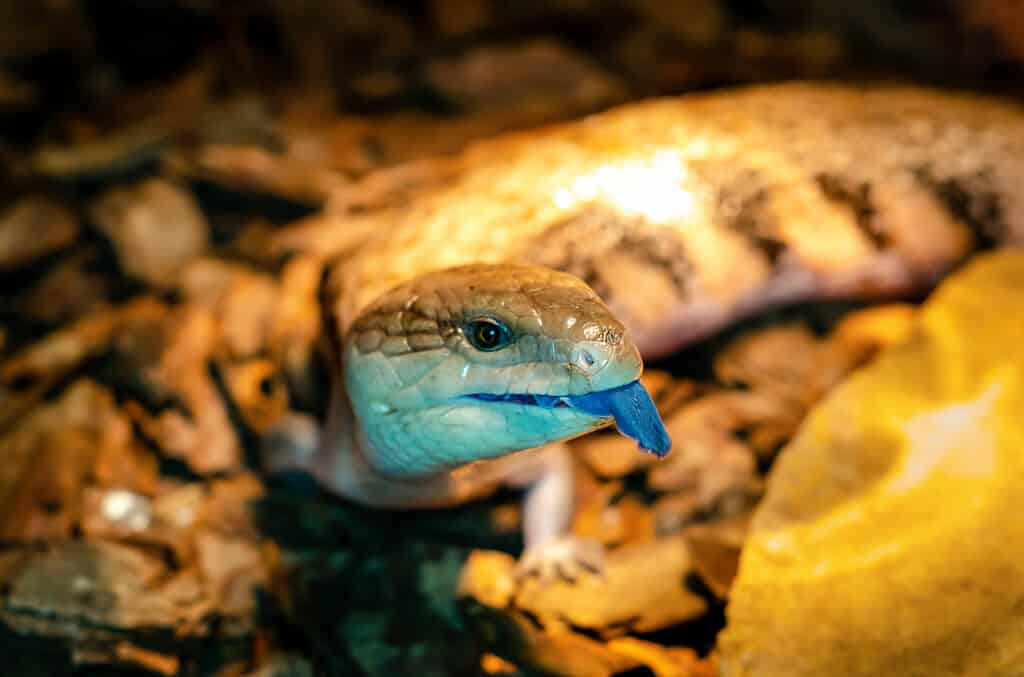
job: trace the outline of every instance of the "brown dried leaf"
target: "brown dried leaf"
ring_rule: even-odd
[[[481,658],[481,670],[486,674],[514,673],[518,671],[517,667],[513,664],[492,653],[485,653]]]
[[[494,25],[497,13],[494,7],[486,0],[430,0],[430,11],[433,22],[441,36],[448,38],[464,36]]]
[[[621,478],[643,468],[655,465],[659,460],[652,455],[638,453],[636,442],[617,433],[609,432],[599,432],[578,438],[570,442],[572,448],[578,452],[579,456],[591,471],[601,478]]]
[[[608,105],[624,98],[626,88],[616,77],[592,64],[582,55],[553,40],[535,39],[528,42],[511,45],[486,45],[474,48],[462,54],[440,58],[427,66],[427,78],[434,88],[466,110],[477,110],[545,105],[563,109],[567,115]]]
[[[724,383],[746,385],[753,389],[768,390],[781,399],[798,403],[806,399],[805,393],[814,383],[819,351],[819,341],[805,325],[797,324],[770,328],[742,336],[716,355],[714,362],[715,376]]]
[[[1006,52],[1019,62],[1024,61],[1024,7],[1016,0],[970,0],[972,1],[957,4],[967,23],[985,29],[993,34]]]
[[[23,197],[0,213],[0,269],[25,265],[46,255],[69,246],[79,237],[79,223],[70,210],[52,198],[41,194]]]
[[[693,491],[685,490],[679,492],[665,495],[659,498],[653,508],[655,529],[657,534],[664,536],[679,532],[687,525],[699,519],[704,508]]]
[[[713,522],[693,525],[684,530],[684,534],[693,556],[694,569],[713,593],[721,599],[727,599],[729,590],[738,571],[740,552],[745,541],[750,514],[742,515]]]
[[[219,307],[218,321],[222,332],[221,343],[231,357],[248,358],[265,352],[278,302],[278,288],[271,279],[260,277],[251,277],[232,285]]]
[[[28,384],[49,383],[67,374],[79,366],[81,362],[106,350],[125,328],[131,324],[146,326],[151,325],[161,326],[167,315],[167,307],[152,297],[142,297],[120,306],[94,311],[80,320],[53,333],[13,355],[0,365],[0,380],[8,384],[18,383],[22,388]]]
[[[851,368],[860,364],[880,350],[903,342],[909,338],[918,312],[917,308],[908,304],[891,304],[866,309],[851,313],[844,318],[828,338],[828,342],[836,349],[842,351],[841,359]]]
[[[582,492],[578,491],[574,493],[576,503],[572,524],[572,532],[582,538],[599,542],[606,545],[613,543],[615,539],[615,534],[610,534],[605,519],[606,512],[609,508],[611,502],[622,490],[622,482],[596,482],[591,480]]]
[[[93,438],[79,429],[57,429],[43,434],[29,437],[29,444],[34,444],[29,451],[30,460],[25,464],[15,483],[2,497],[4,519],[0,523],[0,540],[46,541],[69,538],[82,515],[81,492],[94,460],[96,452]]]
[[[475,550],[468,557],[463,567],[458,586],[458,595],[461,597],[472,596],[487,607],[502,608],[509,606],[515,593],[515,580],[514,575],[516,559],[503,552]]]
[[[666,647],[655,643],[631,637],[622,637],[609,640],[607,646],[612,651],[634,659],[651,669],[656,677],[695,677],[700,661],[695,651],[689,648]]]
[[[744,392],[722,392],[701,398],[684,406],[665,423],[674,444],[672,453],[661,462],[652,466],[648,474],[649,485],[657,491],[677,491],[685,489],[693,491],[700,506],[708,507],[727,492],[755,492],[758,486],[756,466],[752,452],[731,434],[737,423],[735,402],[747,396]]]
[[[246,425],[256,433],[262,435],[284,414],[288,411],[289,401],[289,394],[285,384],[278,376],[278,366],[272,361],[259,359],[237,364],[228,363],[219,365],[226,386]]]
[[[198,139],[211,141],[229,138],[242,138],[256,134],[265,134],[269,125],[264,104],[259,99],[243,98],[205,105],[196,102],[183,106],[179,97],[170,105],[141,120],[130,122],[93,139],[87,139],[71,145],[45,145],[38,148],[31,158],[31,169],[40,174],[71,179],[101,173],[127,170],[138,166],[156,156],[170,144],[189,134]]]
[[[200,473],[235,468],[240,461],[240,447],[223,401],[208,372],[208,362],[220,338],[219,327],[211,313],[187,306],[173,313],[154,299],[144,297],[120,307],[93,314],[19,352],[0,365],[0,378],[9,383],[49,383],[71,371],[87,358],[115,346],[117,355],[115,378],[123,383],[143,388],[151,401],[164,402],[174,399],[187,410],[166,409],[157,415],[149,415],[139,404],[129,403],[125,410],[167,453],[184,458]],[[106,472],[107,481],[113,481],[111,472]]]
[[[110,298],[113,288],[113,281],[109,276],[89,270],[89,266],[96,257],[95,249],[89,248],[75,252],[46,273],[38,283],[18,302],[18,312],[24,317],[50,324],[70,321],[98,308]]]
[[[194,471],[201,474],[238,469],[241,463],[241,448],[223,400],[208,371],[208,361],[216,349],[220,337],[219,326],[212,312],[189,304],[175,314],[166,346],[158,364],[147,369],[146,376],[162,390],[175,394],[185,406],[188,415],[176,409],[166,409],[153,417],[137,405],[126,409],[149,436],[167,453],[185,460]]]
[[[189,530],[201,517],[206,497],[205,487],[199,483],[174,483],[166,482],[161,487],[152,504],[153,513],[157,520],[167,525],[171,528],[181,530]]]
[[[324,262],[316,256],[299,256],[288,261],[282,270],[278,303],[274,311],[269,339],[269,349],[276,362],[280,365],[287,379],[291,390],[302,403],[313,402],[317,395],[318,374],[314,372],[316,367],[315,354],[321,330],[321,311],[319,297],[320,286]]]
[[[626,545],[607,553],[605,577],[586,576],[573,583],[557,582],[546,585],[530,578],[522,584],[515,597],[515,606],[537,616],[543,624],[555,626],[567,622],[577,627],[601,630],[648,632],[700,616],[706,609],[705,601],[685,588],[684,578],[692,569],[690,553],[682,537],[672,537],[656,541]]]
[[[712,49],[723,40],[723,33],[728,27],[727,7],[714,0],[693,0],[683,3],[667,3],[656,0],[641,0],[632,4],[643,14],[646,21],[679,38],[681,45],[694,46],[698,45]]]
[[[156,585],[167,571],[160,558],[150,557],[135,549],[103,542],[67,542],[53,545],[29,558],[17,575],[11,579],[11,591],[0,612],[0,619],[19,631],[54,636],[73,636],[80,641],[89,638],[105,639],[117,633],[160,628],[176,629],[187,613],[176,601],[161,595]]]
[[[176,276],[188,262],[201,254],[208,246],[209,226],[195,199],[183,188],[163,179],[153,178],[127,188],[115,188],[101,196],[89,209],[92,219],[100,229],[113,243],[121,269],[127,274],[157,286],[172,285]]]
[[[176,656],[168,655],[145,649],[126,642],[118,642],[114,649],[114,659],[118,662],[135,665],[152,672],[170,676],[177,675],[180,667],[180,659]]]
[[[210,482],[208,486],[209,496],[202,506],[202,511],[198,518],[203,525],[225,535],[247,538],[254,541],[261,537],[255,525],[251,508],[254,502],[264,495],[265,488],[259,477],[251,473],[240,473],[228,479],[220,479]]]
[[[567,629],[545,630],[538,627],[523,613],[512,609],[497,609],[480,605],[471,610],[471,618],[489,640],[494,652],[517,665],[548,675],[559,677],[608,677],[633,668],[640,664],[634,658],[612,651],[602,643]]]
[[[128,420],[116,409],[112,396],[104,389],[89,381],[78,381],[70,386],[56,402],[35,410],[13,430],[0,439],[0,447],[7,451],[4,464],[0,465],[0,538],[8,540],[25,540],[63,538],[70,536],[81,515],[82,489],[93,473],[97,457],[101,455],[119,455],[129,450],[137,452]]]
[[[226,631],[236,634],[251,631],[256,602],[254,593],[258,587],[267,587],[270,578],[263,562],[259,544],[244,539],[225,536],[209,530],[204,530],[196,535],[195,540],[198,567],[207,596],[215,602],[218,611],[231,625]]]
[[[20,421],[41,402],[47,390],[47,383],[35,383],[30,387],[16,390],[0,383],[0,433],[4,433]]]
[[[267,349],[277,309],[283,302],[277,281],[271,276],[244,265],[210,258],[200,258],[187,267],[178,281],[178,285],[190,301],[213,314],[219,326],[219,352],[233,358],[248,358],[264,353]]]
[[[580,537],[599,542],[607,546],[649,541],[655,538],[654,513],[634,496],[627,495],[617,500],[613,500],[622,490],[622,485],[619,481],[602,484],[582,501],[578,495],[576,512],[573,521],[573,533]]]
[[[312,165],[300,157],[279,154],[259,145],[208,144],[194,149],[179,149],[164,157],[167,171],[183,179],[208,181],[232,190],[265,193],[312,205],[320,205],[333,193],[345,187],[349,180],[345,175],[328,167]]]
[[[93,480],[100,486],[112,488],[124,488],[147,495],[155,494],[158,483],[158,459],[148,450],[132,437],[130,429],[127,425],[127,417],[123,414],[118,421],[124,421],[126,425],[118,430],[117,443],[105,443],[100,446],[92,469]]]
[[[81,527],[83,533],[87,538],[119,541],[128,544],[145,546],[171,555],[178,564],[187,564],[192,557],[192,535],[188,530],[166,520],[154,509],[154,501],[147,496],[135,493],[125,489],[102,489],[91,487],[84,492],[84,506]]]

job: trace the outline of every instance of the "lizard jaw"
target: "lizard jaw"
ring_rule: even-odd
[[[662,457],[671,450],[671,441],[658,412],[648,394],[637,379],[623,385],[576,396],[560,396],[529,394],[496,394],[480,393],[463,396],[464,398],[488,402],[506,403],[550,409],[571,409],[602,418],[613,418],[620,432],[636,440],[641,448]]]

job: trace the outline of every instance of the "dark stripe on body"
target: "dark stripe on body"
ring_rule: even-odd
[[[964,223],[970,228],[980,248],[993,248],[1008,238],[1009,229],[1004,219],[1003,211],[998,192],[994,187],[990,171],[981,170],[973,174],[938,178],[931,167],[925,166],[914,171],[913,175],[920,185],[933,194],[955,219]]]
[[[611,253],[626,254],[663,272],[672,282],[673,287],[682,300],[688,298],[692,290],[693,266],[677,233],[672,228],[654,225],[639,217],[623,215],[606,206],[588,205],[575,214],[554,223],[534,238],[526,253],[529,262],[567,272],[580,278],[603,297],[609,292],[609,287],[601,278],[597,261]]]
[[[760,252],[774,269],[777,265],[780,257],[789,246],[779,235],[778,223],[771,209],[771,195],[772,187],[758,171],[745,171],[729,180],[727,184],[718,191],[716,207],[716,219],[722,226],[741,235],[756,249]]]
[[[891,239],[889,234],[879,229],[875,217],[877,211],[871,199],[871,186],[866,182],[853,180],[838,175],[826,173],[820,173],[813,177],[826,198],[836,203],[844,205],[851,209],[854,215],[854,222],[858,228],[877,249],[885,249],[891,245]]]

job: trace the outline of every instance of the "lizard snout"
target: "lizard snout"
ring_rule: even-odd
[[[621,339],[614,342],[587,340],[581,341],[571,350],[570,361],[572,369],[586,378],[592,389],[600,389],[617,386],[635,379],[640,375],[641,363],[639,353],[630,341]]]
[[[573,348],[571,355],[571,362],[573,366],[586,375],[593,376],[605,368],[611,360],[614,353],[614,348],[608,344],[596,341],[585,341]]]

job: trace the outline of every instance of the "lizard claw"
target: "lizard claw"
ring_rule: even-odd
[[[572,583],[586,573],[603,578],[605,565],[603,546],[598,542],[580,539],[572,536],[565,536],[532,546],[525,551],[518,561],[515,574],[517,581],[522,581],[528,578],[535,578],[543,584],[561,580]]]

